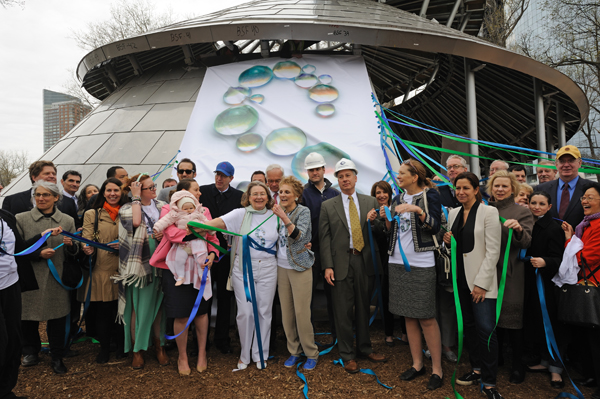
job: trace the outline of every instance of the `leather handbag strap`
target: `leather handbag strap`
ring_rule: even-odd
[[[425,210],[426,213],[429,214],[428,207],[427,197],[427,193],[428,189],[425,189],[423,195]],[[437,240],[437,238],[435,234],[432,235],[432,236],[436,250],[440,251],[440,246]]]

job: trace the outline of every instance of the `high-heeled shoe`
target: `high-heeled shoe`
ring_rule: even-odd
[[[189,376],[191,373],[191,369],[187,369],[189,370],[178,370],[180,376]]]
[[[197,371],[200,373],[202,373],[207,370],[207,366],[201,367],[203,366],[197,366]]]

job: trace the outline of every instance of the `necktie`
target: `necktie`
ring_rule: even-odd
[[[279,203],[277,201],[278,193],[274,193],[273,197],[274,203],[275,204]]]
[[[561,200],[560,205],[559,212],[558,214],[560,219],[563,219],[569,205],[570,199],[569,190],[569,186],[567,182],[566,184],[564,184],[561,196]]]
[[[352,196],[349,196],[349,210],[351,230],[352,234],[353,248],[358,251],[362,251],[364,247],[364,241],[360,225],[360,221],[356,206]]]

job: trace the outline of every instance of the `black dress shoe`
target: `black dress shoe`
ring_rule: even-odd
[[[521,384],[525,379],[525,374],[523,370],[513,370],[508,381],[514,384]]]
[[[125,353],[123,349],[117,349],[117,350],[115,354],[115,358],[119,360],[122,359],[126,358],[128,357],[128,353]]]
[[[38,355],[36,354],[32,354],[34,355],[24,355],[21,363],[23,367],[28,367],[38,365],[40,360]]]
[[[96,359],[96,363],[99,364],[104,364],[108,363],[110,356],[110,352],[106,351],[102,351],[97,355]]]
[[[385,344],[389,347],[394,347],[395,345],[395,343],[393,339],[391,340],[393,341],[389,341],[385,340]]]
[[[54,373],[60,375],[65,374],[67,373],[67,369],[62,360],[63,359],[52,359],[51,362],[51,367]]]
[[[400,375],[400,379],[406,381],[410,381],[416,378],[416,377],[424,375],[427,369],[423,366],[418,372],[414,367],[412,367]]]
[[[595,379],[591,377],[589,378],[587,378],[577,379],[573,381],[578,385],[580,385],[586,387],[596,387],[597,385],[597,383]]]
[[[565,384],[563,380],[559,381],[551,380],[551,387],[556,389],[560,389],[564,388]]]
[[[436,374],[432,374],[428,383],[427,388],[429,390],[433,390],[437,389],[441,387],[443,382],[443,377],[441,377]]]

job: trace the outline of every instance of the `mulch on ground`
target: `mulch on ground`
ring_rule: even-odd
[[[195,369],[196,358],[190,356],[191,376],[183,377],[177,373],[177,349],[168,352],[171,361],[170,365],[162,367],[157,362],[152,348],[145,354],[146,365],[142,370],[131,370],[131,357],[116,362],[113,353],[108,364],[99,365],[94,362],[100,346],[87,341],[75,344],[72,348],[79,352],[79,356],[63,360],[70,371],[64,376],[54,375],[50,367],[50,356],[42,354],[40,365],[20,369],[19,382],[14,392],[18,395],[34,398],[217,398],[302,398],[303,384],[296,374],[296,370],[284,367],[283,362],[289,357],[283,332],[279,327],[275,349],[270,352],[274,357],[265,370],[259,370],[252,364],[245,370],[234,372],[240,350],[239,341],[232,342],[233,354],[223,355],[213,347],[208,352],[208,370],[200,374]],[[359,358],[359,367],[372,369],[383,383],[393,387],[389,390],[375,382],[375,377],[360,373],[352,375],[347,374],[341,366],[332,364],[338,357],[336,348],[321,357],[315,370],[304,373],[309,383],[308,398],[455,398],[450,383],[454,365],[444,360],[444,387],[432,392],[425,390],[431,371],[431,362],[426,360],[428,375],[409,382],[400,381],[398,376],[412,365],[408,346],[397,344],[393,347],[385,346],[383,330],[374,327],[371,331],[372,343],[375,351],[385,354],[389,359],[387,363],[377,364]],[[500,367],[498,378],[498,390],[505,398],[542,399],[555,398],[560,391],[550,387],[548,374],[528,374],[524,383],[515,385],[508,383],[509,367]],[[456,387],[465,399],[486,397],[475,387]],[[463,356],[457,375],[469,370],[467,356]],[[316,337],[320,343],[328,343],[329,337],[325,335]],[[584,395],[589,397],[594,390],[581,388]],[[574,390],[569,384],[564,390],[574,394]],[[44,327],[40,325],[42,336]]]

